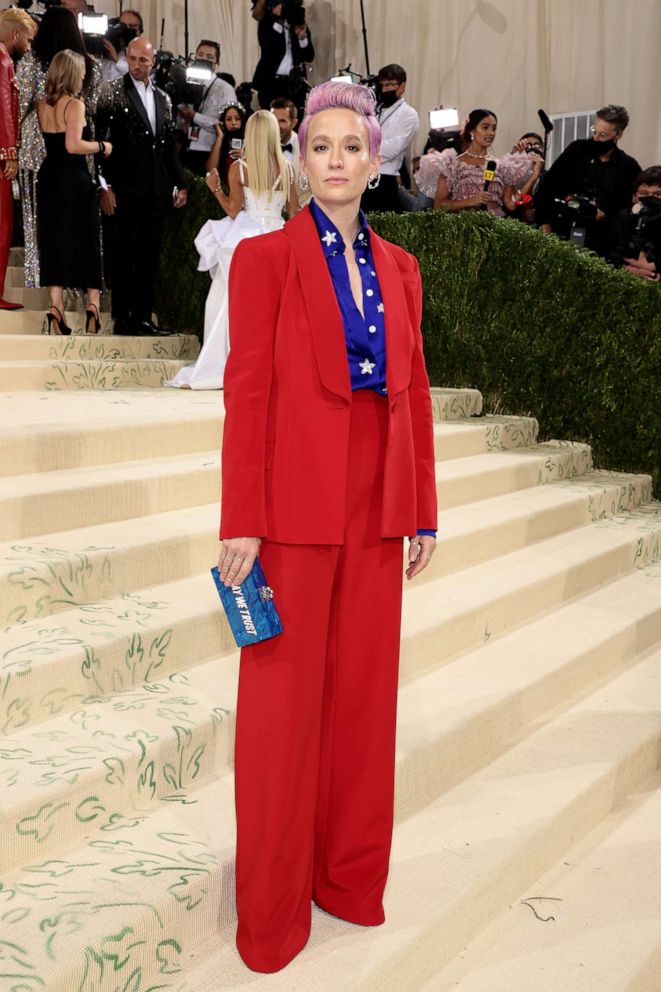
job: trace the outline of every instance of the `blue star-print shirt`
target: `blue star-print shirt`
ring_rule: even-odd
[[[386,382],[386,349],[384,307],[370,244],[370,231],[363,211],[359,215],[359,229],[353,244],[354,253],[361,275],[364,317],[357,308],[351,288],[345,254],[345,244],[338,229],[313,199],[310,203],[310,209],[316,224],[343,321],[352,390],[371,389],[383,396],[387,395]],[[436,532],[432,530],[417,530],[418,535],[436,536]]]
[[[364,318],[357,308],[351,288],[345,254],[345,245],[339,230],[312,199],[310,208],[316,224],[343,321],[344,327],[352,390],[371,389],[382,395],[386,395],[386,353],[384,307],[374,264],[370,243],[370,232],[365,216],[361,210],[359,217],[359,230],[352,245],[361,275],[363,298]]]

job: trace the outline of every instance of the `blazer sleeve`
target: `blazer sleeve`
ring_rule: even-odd
[[[257,242],[263,239],[246,239],[237,246],[231,265],[229,279],[229,319],[230,351],[224,377],[225,414],[222,453],[221,539],[241,537],[266,537],[266,511],[265,484],[267,419],[272,381],[276,327],[282,290],[281,283],[267,252]]]
[[[404,283],[415,335],[415,346],[413,354],[409,398],[412,424],[415,464],[417,511],[417,529],[436,531],[438,510],[437,505],[433,419],[430,386],[425,363],[421,328],[422,310],[422,283],[417,259],[409,255],[410,269],[404,276]]]

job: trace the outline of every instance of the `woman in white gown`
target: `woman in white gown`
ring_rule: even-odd
[[[270,111],[257,111],[247,122],[245,133],[245,156],[230,167],[228,176],[229,196],[223,193],[216,168],[207,174],[207,184],[227,215],[223,220],[206,222],[195,239],[195,247],[200,255],[199,270],[211,272],[212,282],[205,306],[204,340],[202,349],[195,364],[181,369],[167,385],[201,390],[222,388],[224,372],[229,350],[228,301],[228,278],[233,251],[241,240],[275,230],[284,225],[283,212],[291,217],[298,209],[293,173],[281,151],[278,121]]]

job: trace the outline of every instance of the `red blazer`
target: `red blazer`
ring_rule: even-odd
[[[4,44],[0,43],[0,161],[16,160],[19,132],[19,95],[18,84],[15,76],[13,62]]]
[[[225,415],[222,460],[221,538],[261,536],[280,543],[343,544],[351,388],[343,323],[317,229],[307,207],[279,231],[242,241],[236,249],[229,276],[230,352],[224,376]],[[432,412],[420,327],[422,296],[417,259],[371,232],[371,245],[385,309],[387,383],[389,410],[381,530],[382,537],[412,536],[419,529],[436,529],[437,517]]]

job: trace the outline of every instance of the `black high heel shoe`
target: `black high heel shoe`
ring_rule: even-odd
[[[51,306],[50,310],[46,313],[47,319],[47,329],[46,333],[50,335],[52,332],[52,326],[54,323],[57,328],[55,332],[57,334],[66,336],[71,334],[71,328],[67,326],[63,315],[57,306]],[[53,310],[57,311],[59,317],[52,313]]]
[[[96,304],[89,304],[86,310],[86,334],[93,335],[98,334],[100,329],[100,318],[99,309]],[[93,330],[90,330],[90,321],[93,321]]]

